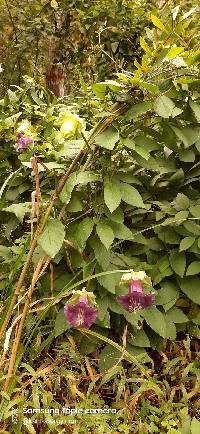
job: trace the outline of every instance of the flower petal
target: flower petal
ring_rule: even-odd
[[[150,293],[144,296],[144,308],[146,308],[150,306],[155,300],[155,293],[153,292],[151,293]]]
[[[144,293],[143,288],[141,284],[141,281],[139,280],[135,280],[131,279],[129,283],[129,293],[130,295],[135,293],[136,292],[143,294]]]
[[[124,309],[130,312],[134,312],[138,310],[144,309],[148,307],[154,302],[155,298],[155,293],[152,293],[145,295],[138,291],[134,291],[133,293],[125,295],[119,296],[117,298],[118,303],[121,304]]]
[[[89,328],[95,320],[97,315],[97,309],[91,307],[87,304],[87,300],[83,299],[83,296],[81,301],[80,299],[76,304],[74,304],[66,303],[64,307],[64,312],[67,319],[70,325],[74,327],[87,328]]]

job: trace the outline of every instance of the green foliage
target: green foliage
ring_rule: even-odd
[[[5,427],[4,432],[12,432],[13,422],[11,418],[11,412],[17,409],[14,432],[27,432],[27,426],[31,432],[36,432],[39,426],[43,433],[53,432],[58,433],[68,430],[74,433],[94,432],[99,434],[120,432],[130,434],[138,431],[146,434],[165,432],[170,434],[187,432],[193,434],[199,433],[199,403],[190,394],[190,389],[194,384],[199,385],[199,363],[193,360],[193,354],[191,342],[183,341],[182,346],[182,354],[178,345],[172,345],[168,348],[160,361],[157,371],[152,369],[151,376],[147,381],[136,368],[120,360],[120,353],[107,345],[101,350],[98,368],[96,358],[90,358],[80,353],[79,349],[72,337],[68,330],[65,334],[65,341],[57,344],[54,360],[46,353],[45,362],[41,360],[36,369],[32,361],[37,345],[30,347],[29,361],[22,363],[20,374],[17,379],[18,384],[14,391],[13,397],[8,401],[3,420]],[[61,332],[62,316],[59,311],[59,328]],[[159,363],[156,358],[160,355],[156,353],[154,362]],[[52,409],[50,414],[42,410]],[[191,407],[191,414],[188,413],[188,407]],[[130,398],[127,402],[127,394]],[[23,378],[27,378],[26,383]]]
[[[152,363],[150,348],[163,350],[170,341],[176,341],[178,331],[199,338],[200,298],[199,294],[200,226],[199,162],[200,146],[199,106],[200,102],[199,50],[197,46],[192,15],[185,16],[174,10],[165,23],[153,13],[151,25],[141,43],[144,54],[140,62],[135,60],[135,71],[119,73],[116,83],[96,84],[95,89],[97,107],[91,109],[92,116],[82,107],[77,109],[78,114],[85,115],[85,123],[80,120],[81,128],[74,129],[70,137],[63,135],[59,124],[63,112],[75,113],[78,102],[70,105],[51,100],[46,91],[29,78],[25,78],[24,87],[13,87],[1,101],[0,127],[1,131],[1,206],[0,261],[2,301],[13,292],[13,287],[27,257],[32,226],[36,225],[39,218],[43,219],[45,211],[62,175],[67,171],[78,152],[82,148],[81,158],[73,170],[57,200],[53,204],[48,221],[38,239],[38,245],[25,280],[25,287],[29,287],[33,271],[43,251],[52,258],[50,271],[45,269],[37,282],[32,309],[39,300],[42,306],[31,311],[26,323],[28,337],[21,344],[26,353],[32,339],[36,344],[30,357],[36,358],[57,339],[69,332],[71,344],[75,340],[80,348],[78,356],[73,346],[60,351],[61,357],[66,350],[73,361],[95,351],[97,375],[103,375],[101,386],[120,379],[122,386],[134,382],[130,390],[131,400],[142,398],[135,418],[141,433],[176,432],[197,428],[196,419],[187,418],[183,411],[189,400],[190,372],[195,381],[194,396],[199,385],[199,368],[193,360],[184,375],[187,379],[180,389],[182,398],[178,407],[176,390],[171,387],[176,378],[180,358],[166,362],[165,374],[173,371],[173,379],[159,383],[148,377],[135,387],[139,377],[149,374],[143,364]],[[91,329],[101,337],[90,339],[64,324],[63,305],[71,291],[85,285],[96,295],[98,306],[98,317]],[[119,285],[121,273],[130,268],[136,271],[144,270],[151,278],[156,295],[155,305],[141,311],[127,312],[116,302],[116,296],[126,294],[126,289]],[[20,154],[15,150],[16,132],[25,120],[34,142]],[[41,198],[35,213],[32,191],[38,178],[32,169],[30,158],[36,155],[40,163],[38,167]],[[71,393],[83,398],[85,391],[77,393],[77,383],[64,371]],[[135,426],[128,427],[121,412],[117,429],[123,432],[134,432]],[[121,357],[125,358],[131,372],[126,382]],[[128,355],[115,347],[122,335]],[[105,433],[109,431],[110,417],[102,422]],[[87,392],[88,400],[96,379],[92,374],[92,381]],[[95,124],[97,114],[100,120],[96,128],[89,129]],[[135,382],[133,369],[140,367]],[[112,97],[116,101],[113,112],[110,104]],[[100,418],[95,420],[100,433]],[[78,429],[85,432],[78,419]],[[112,337],[114,345],[110,345],[108,335]],[[120,401],[122,392],[116,391]],[[152,392],[154,398],[146,400]],[[107,344],[102,350],[102,341]],[[150,289],[144,285],[145,293]],[[46,406],[50,395],[46,396]],[[128,332],[124,335],[125,325]]]
[[[196,145],[199,139],[198,103],[199,99],[197,84],[199,75],[197,51],[186,51],[182,42],[186,23],[180,15],[177,19],[177,28],[173,34],[171,20],[165,25],[154,15],[152,21],[157,28],[156,32],[162,42],[158,42],[152,32],[148,31],[148,41],[142,38],[141,43],[145,53],[140,64],[136,62],[135,74],[119,74],[119,81],[106,83],[103,88],[123,96],[126,101],[126,110],[107,128],[97,133],[95,138],[96,150],[88,148],[89,132],[84,130],[85,139],[80,139],[80,132],[69,138],[63,137],[57,121],[70,111],[62,104],[51,104],[42,88],[37,88],[33,80],[26,79],[25,89],[16,89],[2,100],[1,128],[10,150],[11,155],[15,155],[13,141],[18,127],[23,119],[28,117],[30,131],[34,138],[34,146],[19,156],[14,168],[20,167],[21,175],[15,180],[9,180],[3,194],[2,216],[13,213],[17,218],[17,228],[22,224],[31,206],[28,190],[31,178],[28,162],[32,153],[37,151],[45,164],[42,170],[48,169],[47,175],[40,171],[42,196],[46,199],[55,182],[55,173],[58,178],[65,167],[66,159],[70,162],[72,158],[70,145],[78,140],[89,156],[69,177],[60,195],[60,200],[66,207],[66,214],[62,224],[57,218],[62,204],[58,203],[38,240],[38,245],[62,267],[67,254],[70,267],[67,271],[76,273],[91,260],[97,272],[122,268],[147,269],[157,293],[156,307],[152,307],[142,314],[144,330],[148,326],[162,338],[167,339],[167,317],[164,313],[180,302],[178,297],[187,296],[190,301],[199,305],[198,288],[200,227],[198,221],[200,201],[198,190],[199,173],[198,168],[199,151]],[[96,293],[119,293],[118,283],[112,275],[99,277],[93,288]],[[142,318],[124,313],[119,318],[119,327],[123,327],[124,317],[131,324],[137,324]],[[107,324],[108,312],[112,315],[112,309],[108,307],[100,324]],[[186,313],[191,322],[193,305],[189,303]],[[170,49],[163,40],[169,32],[171,40]],[[99,126],[110,116],[106,114]],[[152,85],[156,85],[157,89],[155,93]],[[194,158],[189,158],[188,150]],[[180,37],[177,46],[177,33]],[[132,86],[135,90],[132,97]],[[67,241],[63,244],[65,236]]]
[[[39,236],[38,241],[38,245],[42,248],[45,253],[52,258],[54,258],[61,248],[64,240],[65,234],[65,230],[64,226],[59,220],[55,219],[50,219],[45,226],[45,227],[41,235]]]
[[[133,59],[137,58],[140,52],[139,39],[139,33],[148,24],[148,11],[152,9],[152,3],[145,0],[139,3],[135,1],[101,0],[83,2],[79,0],[63,0],[48,2],[37,0],[33,2],[22,1],[20,5],[21,10],[19,13],[19,6],[13,1],[5,2],[1,0],[0,5],[2,11],[0,21],[0,60],[4,74],[0,74],[0,94],[12,84],[21,85],[22,75],[38,76],[43,84],[44,76],[51,60],[47,58],[47,44],[52,50],[54,63],[60,63],[64,66],[66,79],[66,94],[70,90],[77,93],[82,88],[83,93],[87,93],[87,83],[93,83],[93,76],[101,80],[108,78],[115,72],[122,69],[125,65],[131,68],[133,63]],[[38,104],[38,97],[34,95],[35,104]],[[16,98],[10,89],[10,97]]]

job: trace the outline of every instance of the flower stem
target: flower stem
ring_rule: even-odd
[[[137,359],[136,357],[135,357],[131,354],[125,349],[117,343],[108,338],[93,331],[88,329],[76,329],[81,333],[83,334],[92,336],[103,341],[112,346],[118,350],[134,364],[139,368],[142,374],[149,378],[149,374],[147,369],[141,365],[141,364]]]

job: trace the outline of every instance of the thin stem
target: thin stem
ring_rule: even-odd
[[[28,311],[31,298],[35,285],[36,282],[44,260],[43,256],[39,261],[37,266],[33,275],[32,282],[28,292],[24,307],[21,318],[20,317],[20,322],[16,329],[16,334],[12,348],[12,351],[7,375],[6,380],[4,384],[3,390],[6,391],[9,385],[11,376],[12,376],[13,370],[15,363],[16,356],[23,328],[23,327],[26,317]]]
[[[147,369],[144,368],[135,357],[131,354],[125,349],[117,343],[106,337],[88,329],[78,329],[80,333],[87,335],[89,335],[101,340],[112,346],[118,350],[126,357],[134,363],[140,370],[142,374],[149,378],[149,375]]]

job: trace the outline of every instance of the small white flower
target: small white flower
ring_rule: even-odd
[[[142,271],[137,271],[139,272],[133,272],[132,275],[132,279],[135,280],[140,280],[142,281],[147,277],[146,272]]]
[[[145,271],[137,271],[137,272],[132,269],[131,269],[126,272],[126,273],[122,275],[121,280],[121,284],[127,283],[131,280],[137,281],[138,280],[144,283],[151,285],[151,280],[147,275]]]

